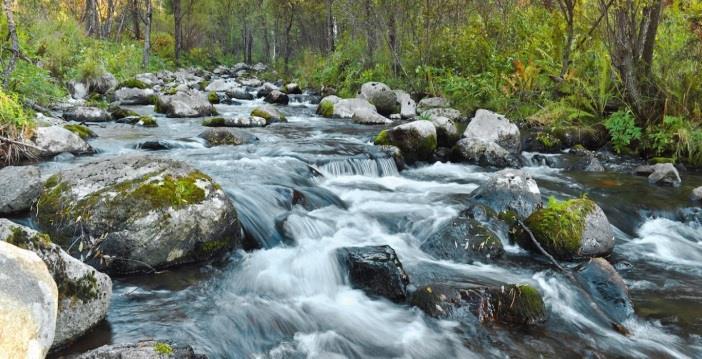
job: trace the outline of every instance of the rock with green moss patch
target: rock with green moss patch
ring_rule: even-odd
[[[201,133],[199,137],[205,140],[209,146],[230,145],[239,145],[252,143],[256,141],[256,137],[241,130],[224,128],[211,128]]]
[[[251,116],[258,117],[265,119],[267,125],[270,124],[280,122],[288,122],[284,114],[274,107],[270,105],[257,106],[251,113]]]
[[[152,103],[152,97],[156,94],[153,90],[148,88],[144,89],[123,87],[114,92],[114,99],[121,104],[126,105],[148,105]]]
[[[162,359],[166,358],[179,359],[207,359],[207,355],[197,354],[191,346],[177,344],[171,341],[144,340],[134,343],[105,345],[77,356],[75,359]]]
[[[89,144],[78,135],[61,126],[49,126],[47,127],[39,127],[35,129],[32,141],[36,147],[40,148],[39,156],[46,157],[50,157],[58,154],[67,152],[77,155],[93,153],[93,150]]]
[[[58,311],[55,334],[52,348],[62,347],[81,336],[105,318],[107,313],[112,293],[112,282],[108,276],[74,258],[52,242],[49,236],[29,228],[14,223],[6,219],[0,219],[0,240],[33,252],[38,255],[46,265],[58,288]]]
[[[216,92],[210,91],[208,94],[208,101],[212,104],[218,104],[220,103],[220,99],[218,94]]]
[[[242,235],[236,212],[229,197],[210,177],[182,162],[141,155],[116,157],[84,164],[70,170],[58,173],[47,180],[45,187],[33,210],[34,221],[49,233],[56,243],[71,250],[72,255],[85,257],[87,262],[100,270],[113,273],[151,272],[155,269],[202,261],[239,246]],[[77,240],[84,244],[70,246]]]
[[[169,117],[179,118],[188,117],[199,117],[216,115],[217,111],[209,101],[207,97],[203,92],[191,90],[178,92],[173,95],[169,95],[159,96],[155,108],[156,111],[165,114]]]
[[[390,145],[395,146],[400,149],[404,158],[409,164],[418,161],[426,161],[431,159],[433,154],[437,147],[437,138],[436,129],[432,123],[428,121],[419,120],[404,124],[382,131],[375,137],[374,142],[377,145]]]
[[[341,100],[339,97],[333,95],[329,96],[323,98],[320,102],[316,111],[317,114],[324,117],[330,118],[334,116],[334,105]]]
[[[140,116],[138,121],[136,124],[143,127],[151,128],[158,127],[158,124],[154,118],[150,116]]]
[[[145,89],[149,87],[146,83],[135,78],[131,78],[133,79],[128,79],[121,82],[117,87],[117,89],[126,88]]]
[[[85,126],[78,124],[67,124],[62,127],[76,134],[84,140],[92,138],[96,138],[97,136],[92,130]]]
[[[119,106],[112,106],[109,110],[112,116],[115,120],[118,120],[127,117],[137,117],[140,115],[136,112]]]
[[[592,201],[586,198],[571,199],[566,201],[561,201],[551,198],[547,206],[532,213],[524,222],[541,246],[550,254],[557,258],[566,260],[601,256],[606,256],[612,252],[614,245],[614,234],[608,219],[600,207]],[[526,249],[539,253],[529,235],[521,226],[517,226],[514,232],[514,237],[518,244]]]
[[[208,127],[263,127],[267,124],[266,120],[260,117],[254,116],[239,116],[237,117],[228,117],[224,118],[222,117],[210,118],[203,120],[202,125]]]
[[[439,259],[444,259],[451,260],[462,263],[471,263],[476,260],[481,261],[498,258],[504,254],[504,249],[502,243],[497,235],[493,231],[476,219],[472,218],[466,213],[462,213],[457,216],[452,218],[447,222],[443,224],[422,243],[421,249],[426,252]]]
[[[410,297],[410,303],[421,309],[430,316],[443,319],[462,320],[473,321],[475,317],[482,322],[496,322],[519,325],[533,325],[546,321],[546,311],[541,294],[534,287],[524,284],[489,287],[462,286],[449,284],[437,283],[419,287]]]

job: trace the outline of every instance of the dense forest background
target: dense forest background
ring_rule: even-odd
[[[316,0],[3,0],[5,15],[1,20],[3,81],[4,87],[0,97],[0,136],[17,139],[31,135],[33,106],[48,106],[66,95],[65,83],[72,79],[88,79],[109,71],[122,81],[142,72],[189,66],[211,67],[239,62],[270,64],[279,78],[313,88],[332,87],[340,96],[353,97],[362,83],[377,80],[420,96],[426,94],[447,96],[455,107],[468,114],[481,107],[503,113],[523,125],[555,129],[566,127],[606,131],[616,152],[668,157],[697,166],[702,162],[702,0]]]

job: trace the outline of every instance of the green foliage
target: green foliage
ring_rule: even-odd
[[[121,82],[118,86],[118,90],[120,88],[129,88],[146,89],[148,86],[143,82],[139,80],[132,78]]]
[[[220,103],[220,99],[216,92],[211,91],[211,92],[208,93],[208,101],[212,104],[218,104]]]
[[[174,352],[173,348],[168,344],[163,342],[156,342],[154,345],[154,351],[159,354],[169,356],[173,354]]]
[[[631,144],[632,141],[641,139],[641,128],[637,127],[633,115],[628,111],[620,111],[611,115],[605,122],[605,126],[608,130],[610,134],[613,146],[618,153],[620,153]]]
[[[62,127],[76,134],[80,137],[85,140],[91,138],[97,137],[97,136],[92,130],[85,126],[78,124],[67,124]]]
[[[684,160],[691,164],[696,165],[702,164],[702,127],[690,121],[678,116],[665,116],[661,124],[648,128],[645,147],[656,156],[671,156],[675,158]]]
[[[50,74],[47,70],[24,62],[19,62],[12,76],[9,87],[12,91],[17,93],[23,97],[40,105],[46,107],[67,95],[65,88],[58,83]]]
[[[0,134],[17,131],[28,128],[32,128],[36,125],[32,114],[27,111],[23,106],[17,95],[10,93],[8,93],[0,89]]]

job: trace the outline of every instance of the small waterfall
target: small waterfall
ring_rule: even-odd
[[[399,172],[396,166],[394,159],[390,158],[362,159],[354,158],[347,159],[329,162],[324,164],[319,167],[320,171],[326,176],[335,177],[339,176],[358,175],[373,177],[398,176]]]

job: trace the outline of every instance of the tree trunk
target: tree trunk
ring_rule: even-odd
[[[565,78],[570,66],[572,48],[574,40],[574,13],[576,2],[576,0],[558,0],[558,4],[566,22],[566,41],[563,52],[562,59],[562,68],[560,74],[561,79]]]
[[[367,53],[366,66],[369,67],[372,63],[373,59],[373,55],[375,47],[374,34],[374,30],[371,25],[372,23],[371,19],[372,15],[372,5],[371,0],[365,0],[365,13],[366,19],[365,23],[366,29],[366,37]]]
[[[288,22],[286,27],[285,40],[285,48],[284,65],[284,69],[286,74],[288,73],[289,57],[290,59],[291,51],[290,36],[292,28],[294,16],[294,10],[295,10],[294,6],[291,2],[289,10],[290,12]]]
[[[175,60],[177,65],[179,64],[181,55],[182,45],[182,23],[181,4],[180,0],[173,0],[172,2],[174,21],[174,27],[175,49]]]
[[[663,116],[665,104],[664,97],[653,76],[652,65],[656,34],[661,15],[663,5],[662,0],[652,0],[641,9],[631,0],[616,0],[609,15],[606,28],[609,50],[613,66],[617,69],[622,81],[625,99],[637,119],[639,125],[644,128],[653,123],[660,121]],[[607,5],[601,2],[603,8]]]
[[[83,20],[85,24],[86,32],[89,36],[100,35],[100,31],[99,16],[97,6],[97,0],[85,0],[85,9],[84,13]]]
[[[7,88],[11,76],[15,68],[17,59],[20,57],[20,53],[19,42],[16,29],[16,24],[14,19],[13,6],[13,0],[3,0],[3,9],[7,18],[8,34],[11,41],[11,51],[12,53],[3,72],[3,86]]]
[[[333,0],[327,0],[327,11],[328,9],[327,18],[327,24],[328,28],[327,35],[328,39],[329,51],[331,53],[335,51],[335,22],[333,14]]]
[[[144,41],[143,58],[142,65],[144,69],[147,69],[149,64],[149,59],[151,47],[151,32],[153,12],[151,0],[146,0],[146,6],[145,29]]]
[[[140,21],[139,6],[139,0],[131,0],[131,4],[130,8],[134,39],[139,40],[141,37]]]

